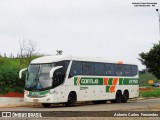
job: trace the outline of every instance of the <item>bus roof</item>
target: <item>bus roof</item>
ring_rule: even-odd
[[[48,56],[40,57],[31,61],[31,64],[37,64],[50,63],[66,60],[71,60],[84,61],[97,62],[110,63],[125,64],[133,64],[131,63],[125,63],[121,61],[114,61],[108,60],[104,58],[100,57],[87,57],[73,56],[59,55],[56,55],[52,56]]]

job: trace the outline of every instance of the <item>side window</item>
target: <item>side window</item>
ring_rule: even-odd
[[[70,61],[68,60],[64,61],[60,61],[55,64],[55,66],[63,66],[62,70],[62,74],[66,74],[67,69]]]
[[[104,76],[105,74],[105,65],[102,63],[94,63],[95,71],[95,75],[100,76]]]
[[[115,66],[116,76],[124,76],[124,66],[122,65],[116,64]]]
[[[53,84],[52,82],[53,86],[54,87],[55,87],[63,83],[65,78],[66,72],[68,67],[69,61],[58,61],[60,62],[56,62],[55,65],[56,66],[64,66],[61,68],[56,70],[53,75]]]
[[[134,76],[138,74],[138,67],[136,65],[132,65],[132,76]]]
[[[125,65],[124,68],[124,75],[127,76],[131,76],[131,70],[132,72],[131,67],[131,65]]]
[[[53,87],[55,87],[63,83],[64,79],[63,77],[61,68],[59,69],[54,72],[53,79]]]
[[[65,73],[67,71],[68,67],[70,61],[68,60],[66,60],[65,63]]]
[[[63,66],[62,69],[62,74],[66,74],[64,73],[65,69],[65,61],[60,61],[56,63],[55,66]]]
[[[70,72],[69,77],[72,77],[78,75],[82,75],[82,62],[78,61],[73,61],[72,64]]]
[[[76,74],[76,62],[74,61],[73,60],[72,64],[69,75],[69,78],[75,76]]]
[[[106,67],[105,74],[107,76],[114,76],[115,75],[115,71],[114,64],[110,64],[108,63],[106,64],[105,65],[105,69]]]
[[[78,61],[79,62],[75,62],[77,63],[76,66],[76,75],[82,75],[82,62]]]
[[[90,62],[83,62],[83,75],[94,75],[94,64]]]

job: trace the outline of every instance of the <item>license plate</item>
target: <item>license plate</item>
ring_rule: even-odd
[[[32,101],[36,103],[40,101],[37,99],[32,99],[34,100]]]

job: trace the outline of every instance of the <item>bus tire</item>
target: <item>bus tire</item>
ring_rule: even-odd
[[[122,95],[122,93],[119,89],[116,93],[116,95],[115,100],[111,100],[111,103],[121,103]]]
[[[70,94],[69,92],[68,100],[65,104],[66,107],[70,107],[74,106],[77,98],[76,95],[76,93],[72,92]]]
[[[117,103],[121,103],[122,96],[122,92],[121,91],[117,91],[116,94],[115,102]]]
[[[127,102],[129,97],[129,93],[128,90],[125,90],[122,96],[122,101],[121,99],[122,103],[126,103]]]
[[[42,103],[42,106],[47,108],[51,106],[51,103]]]

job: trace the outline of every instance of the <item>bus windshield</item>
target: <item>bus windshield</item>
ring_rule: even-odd
[[[28,71],[26,75],[25,87],[26,89],[35,90],[39,90],[47,88],[52,86],[52,78],[50,78],[49,74],[51,69],[56,65],[53,63],[51,64],[41,64],[37,65],[36,63],[36,65],[30,64],[28,68]]]

